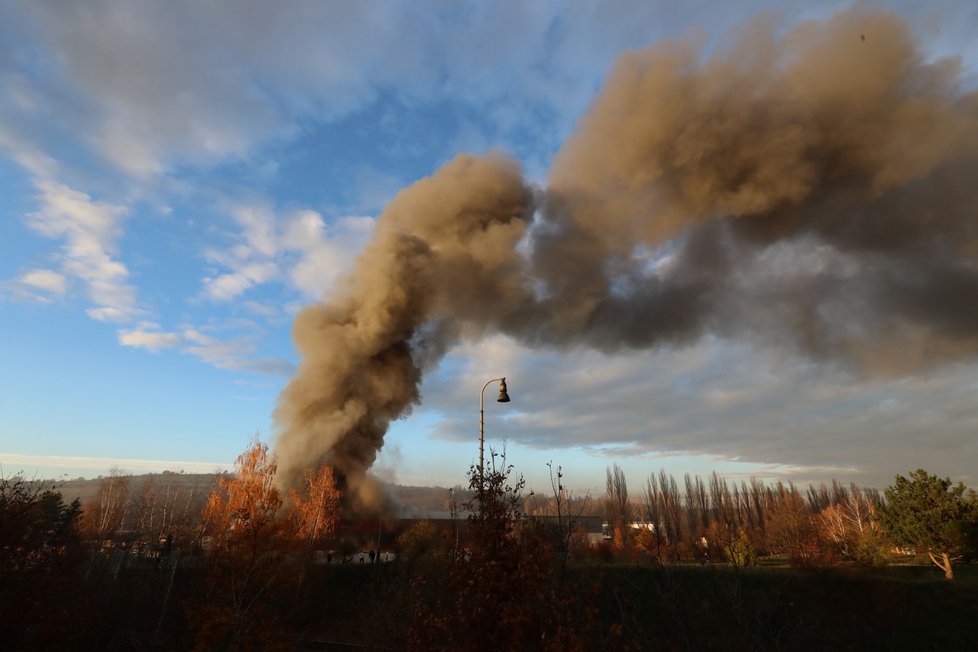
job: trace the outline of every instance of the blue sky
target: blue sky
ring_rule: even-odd
[[[554,155],[593,99],[619,53],[683,35],[702,41],[707,52],[728,42],[732,31],[763,10],[784,26],[830,15],[846,3],[473,2],[197,2],[7,0],[0,5],[0,412],[0,459],[4,474],[100,475],[114,465],[134,472],[167,468],[203,472],[229,465],[256,432],[273,442],[275,401],[298,363],[289,332],[294,313],[329,290],[370,236],[374,220],[399,189],[432,173],[457,153],[504,150],[520,160],[529,179],[543,184]],[[606,466],[618,462],[635,485],[661,467],[675,474],[712,471],[805,481],[833,478],[879,486],[917,466],[977,484],[978,367],[973,359],[894,379],[868,379],[753,343],[710,336],[682,347],[613,355],[584,350],[530,350],[501,335],[461,343],[424,381],[421,406],[390,430],[375,471],[404,484],[457,484],[477,455],[477,392],[486,378],[508,375],[514,403],[487,406],[488,438],[538,487],[545,482],[547,460],[563,466],[571,486],[600,493]],[[970,2],[874,3],[905,18],[927,57],[961,56],[964,85],[976,88],[978,11]]]

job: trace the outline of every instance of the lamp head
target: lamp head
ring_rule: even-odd
[[[499,395],[496,401],[502,403],[510,402],[511,400],[507,392],[507,387],[505,377],[501,381]]]

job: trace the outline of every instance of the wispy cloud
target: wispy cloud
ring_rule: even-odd
[[[66,290],[66,279],[64,275],[49,269],[34,269],[26,272],[19,277],[18,281],[21,285],[31,289],[39,290],[49,294],[59,296],[64,294]]]
[[[121,345],[136,348],[142,348],[154,353],[158,352],[162,349],[175,348],[179,347],[182,343],[181,337],[175,333],[169,333],[156,330],[145,330],[142,328],[127,330],[121,330],[118,334],[118,340]]]
[[[89,300],[94,304],[86,313],[95,320],[126,323],[144,313],[137,305],[135,287],[129,282],[129,271],[125,264],[116,259],[117,242],[121,232],[121,222],[127,211],[124,206],[93,200],[89,195],[52,180],[40,178],[35,180],[39,208],[25,217],[28,226],[44,236],[62,241],[61,251],[58,257],[63,272],[83,282]],[[64,275],[48,270],[35,270],[26,280],[47,285],[41,289],[60,288],[59,295],[64,291]]]
[[[253,338],[243,337],[228,339],[221,339],[204,333],[194,327],[187,327],[178,332],[163,331],[157,324],[150,322],[143,322],[131,329],[120,329],[117,334],[119,345],[135,348],[140,348],[156,353],[165,349],[171,349],[194,356],[208,364],[221,369],[254,373],[273,376],[286,376],[292,373],[294,365],[288,361],[278,358],[256,357],[257,346]]]
[[[244,262],[240,264],[232,263],[235,271],[218,275],[213,277],[205,277],[203,281],[203,293],[207,298],[217,301],[230,301],[245,293],[248,289],[271,280],[278,275],[278,270],[275,264],[270,262]]]

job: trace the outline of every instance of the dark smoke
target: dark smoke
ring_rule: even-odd
[[[382,444],[387,425],[416,405],[421,374],[460,338],[501,331],[531,346],[566,347],[585,345],[607,351],[685,343],[709,332],[783,345],[868,375],[897,375],[976,355],[978,340],[978,95],[962,90],[956,61],[926,62],[899,18],[851,9],[824,23],[807,23],[781,36],[758,24],[729,50],[707,58],[687,42],[670,42],[624,55],[581,126],[556,157],[546,191],[529,189],[516,163],[500,155],[458,158],[430,177],[401,192],[378,219],[374,236],[347,281],[323,304],[307,307],[297,317],[293,335],[302,355],[299,371],[280,398],[278,452],[283,483],[292,483],[305,466],[322,461],[333,462],[360,499],[370,500],[365,475]]]
[[[533,205],[531,192],[524,186],[517,164],[500,156],[480,158],[460,156],[434,175],[400,192],[378,219],[372,239],[356,262],[352,274],[327,303],[306,307],[296,318],[292,334],[302,357],[298,372],[281,395],[276,418],[282,429],[276,447],[281,482],[292,485],[309,465],[324,461],[335,465],[349,492],[370,504],[376,488],[366,480],[365,471],[373,464],[390,421],[407,413],[419,399],[418,389],[423,368],[437,361],[456,340],[465,322],[485,324],[494,306],[522,306],[528,302],[521,273],[522,263],[514,247],[524,235]]]

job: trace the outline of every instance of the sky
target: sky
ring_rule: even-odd
[[[137,473],[167,469],[201,473],[229,467],[255,435],[275,446],[277,399],[300,363],[290,335],[293,318],[302,307],[323,298],[351,267],[383,209],[403,187],[430,175],[460,152],[504,151],[519,161],[528,180],[543,185],[556,154],[593,101],[619,55],[670,38],[693,38],[709,54],[761,13],[780,29],[833,15],[849,3],[577,1],[573,2],[197,2],[0,0],[0,461],[2,472],[54,477],[99,476],[114,467]],[[505,335],[463,338],[424,378],[421,403],[389,430],[373,471],[386,480],[410,485],[462,485],[478,455],[478,390],[491,378],[507,376],[512,403],[496,404],[493,386],[486,393],[486,440],[538,489],[549,486],[547,462],[563,468],[565,482],[580,493],[601,494],[608,465],[620,464],[635,489],[661,468],[677,476],[692,473],[816,482],[832,479],[880,487],[918,467],[978,487],[978,360],[969,357],[895,377],[869,377],[753,339],[713,334],[680,344],[604,353],[581,346],[534,349]],[[949,1],[863,4],[902,16],[928,60],[959,57],[963,85],[978,88],[978,6]]]

